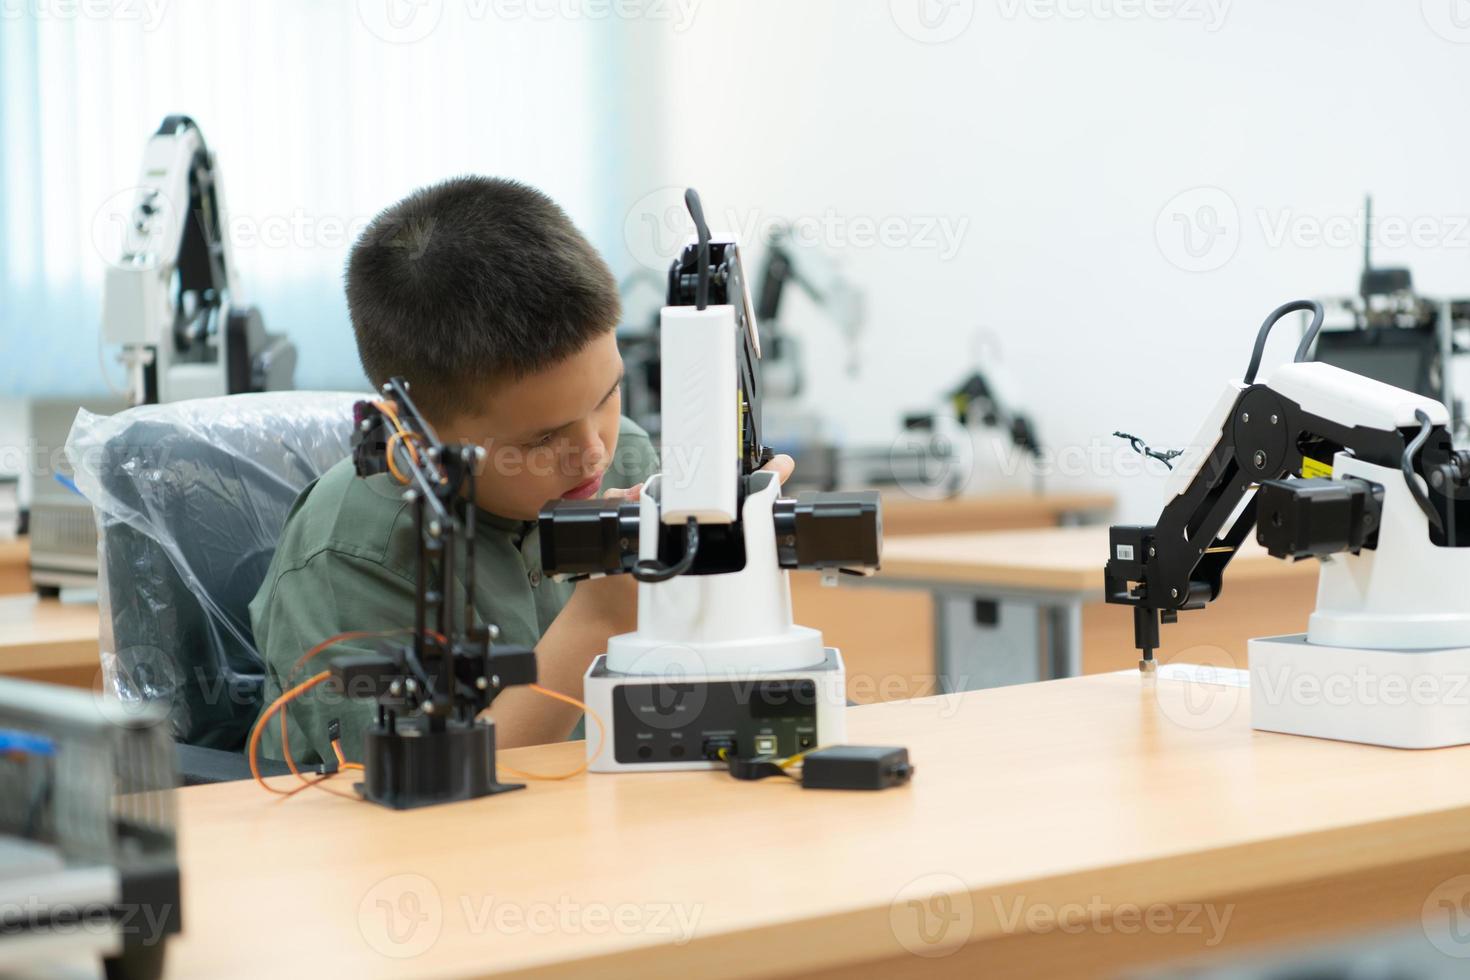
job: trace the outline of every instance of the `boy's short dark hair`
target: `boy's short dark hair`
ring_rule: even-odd
[[[558,205],[540,191],[511,180],[466,175],[421,189],[377,215],[354,245],[346,269],[347,300],[362,366],[376,387],[395,375],[409,380],[416,403],[433,420],[448,421],[488,382],[518,379],[576,353],[592,339],[617,326],[621,309],[616,283],[606,263]]]

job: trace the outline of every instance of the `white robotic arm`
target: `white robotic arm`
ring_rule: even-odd
[[[1251,529],[1273,557],[1322,560],[1317,606],[1305,635],[1251,640],[1253,724],[1259,728],[1402,747],[1470,743],[1470,712],[1447,705],[1395,704],[1360,696],[1304,699],[1294,694],[1304,677],[1318,691],[1341,673],[1358,671],[1406,685],[1421,677],[1438,684],[1457,672],[1470,678],[1470,453],[1452,449],[1446,407],[1431,399],[1322,363],[1304,360],[1323,316],[1319,304],[1301,303],[1281,307],[1265,321],[1246,380],[1229,384],[1207,421],[1190,456],[1177,470],[1157,525],[1112,527],[1105,579],[1106,601],[1134,607],[1135,642],[1144,655],[1140,667],[1151,671],[1161,623],[1173,623],[1181,611],[1198,609],[1219,596],[1226,567]],[[1315,320],[1293,362],[1256,383],[1261,350],[1270,327],[1287,312],[1312,308]]]
[[[283,337],[266,333],[259,312],[243,304],[235,279],[229,238],[224,229],[224,201],[215,158],[196,123],[188,116],[168,116],[146,145],[140,179],[130,211],[122,216],[122,254],[108,266],[103,288],[103,340],[123,347],[122,358],[128,369],[130,398],[137,404],[291,387],[296,351]]]
[[[686,197],[700,235],[670,268],[668,305],[662,311],[660,332],[663,387],[662,473],[647,483],[639,501],[552,501],[539,515],[543,569],[562,578],[631,573],[639,580],[638,631],[610,638],[606,656],[598,657],[583,682],[587,702],[601,717],[610,718],[610,746],[590,760],[593,770],[709,768],[723,765],[727,755],[742,758],[798,752],[842,741],[846,686],[840,653],[824,645],[820,631],[793,624],[787,569],[817,569],[834,580],[839,572],[871,575],[880,562],[881,524],[878,493],[810,493],[782,499],[779,478],[760,468],[772,455],[760,440],[760,347],[736,242],[711,239],[693,191]]]

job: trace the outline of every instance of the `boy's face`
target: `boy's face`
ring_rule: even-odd
[[[585,499],[596,495],[616,449],[621,415],[622,361],[613,331],[609,330],[563,361],[517,381],[498,384],[472,413],[466,412],[449,424],[437,428],[442,442],[466,441],[484,448],[487,455],[476,482],[477,505],[492,513],[512,519],[535,520],[543,503],[556,498]]]

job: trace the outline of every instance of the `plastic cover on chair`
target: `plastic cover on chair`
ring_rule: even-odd
[[[180,742],[224,749],[241,748],[261,706],[264,665],[253,639],[248,607],[265,576],[288,512],[302,489],[349,453],[354,402],[370,396],[339,392],[269,392],[137,407],[108,417],[80,411],[65,447],[80,491],[94,507],[98,524],[102,670],[107,692],[125,701],[166,700],[175,738]]]

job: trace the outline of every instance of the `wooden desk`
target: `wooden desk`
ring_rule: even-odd
[[[98,606],[94,603],[63,602],[53,599],[40,600],[32,596],[9,596],[0,598],[0,674],[88,688],[97,687],[100,678]]]
[[[1114,670],[1136,664],[1130,611],[1102,603],[1102,571],[1108,548],[1108,528],[1099,526],[955,535],[909,536],[885,540],[882,572],[865,585],[898,587],[911,603],[920,588],[929,603],[936,664],[949,689],[963,689]],[[1164,663],[1186,652],[1188,661],[1243,667],[1245,642],[1249,637],[1301,631],[1314,605],[1317,579],[1316,562],[1286,563],[1271,558],[1251,540],[1229,567],[1220,599],[1202,611],[1182,614],[1178,624],[1162,628],[1163,648],[1155,655]],[[906,675],[920,671],[911,660]]]
[[[859,703],[925,696],[939,692],[932,663],[915,663],[912,651],[933,649],[935,641],[934,602],[929,592],[918,588],[871,590],[822,587],[816,572],[796,572],[790,576],[795,621],[822,631],[827,642],[841,649],[849,670],[848,698]],[[1007,494],[928,501],[896,493],[883,496],[885,548],[908,535],[995,531],[1020,528],[1044,528],[1105,518],[1115,504],[1111,494]]]
[[[184,933],[166,956],[172,976],[707,977],[806,975],[822,977],[1084,977],[1267,941],[1322,938],[1395,922],[1414,927],[1437,885],[1470,869],[1470,748],[1409,752],[1250,731],[1246,691],[1220,687],[1224,708],[1201,726],[1181,682],[1128,672],[851,709],[851,741],[907,745],[918,772],[910,787],[873,794],[805,791],[783,780],[740,784],[719,773],[587,775],[490,799],[402,813],[308,791],[279,803],[248,782],[197,787],[179,793]],[[505,764],[553,772],[580,757],[580,742],[504,753]]]
[[[18,538],[10,541],[0,541],[0,595],[24,594],[31,591],[29,564],[29,538]]]
[[[1055,493],[1035,494],[1015,493],[967,496],[941,500],[926,500],[902,493],[884,493],[882,500],[884,532],[886,538],[904,535],[1018,529],[1083,524],[1106,519],[1115,505],[1115,496],[1105,493]]]

